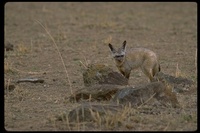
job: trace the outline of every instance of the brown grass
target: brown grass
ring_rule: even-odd
[[[20,55],[24,55],[24,54],[28,53],[29,49],[27,47],[24,43],[19,43],[16,49],[17,53]]]

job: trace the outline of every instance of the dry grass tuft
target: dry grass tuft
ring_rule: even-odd
[[[175,75],[175,77],[180,77],[181,73],[181,72],[178,66],[178,63],[177,63]]]
[[[103,42],[106,46],[107,45],[112,42],[112,36],[107,37],[104,41],[103,39]]]
[[[27,45],[26,47],[24,43],[19,43],[17,49],[16,50],[18,54],[25,54],[29,51],[27,47]]]
[[[121,126],[125,123],[125,121],[129,120],[130,116],[133,111],[133,107],[132,109],[131,106],[125,106],[123,109],[114,114],[109,112],[108,111],[104,117],[105,121],[105,125],[106,129],[112,129],[116,127]]]
[[[4,61],[4,73],[7,73],[12,72],[10,73],[14,72],[13,68],[12,67],[12,63],[6,59]]]
[[[185,73],[182,72],[179,68],[178,62],[176,66],[175,76],[176,78],[181,77],[186,78],[187,77]]]

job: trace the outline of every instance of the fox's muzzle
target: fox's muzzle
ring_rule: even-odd
[[[123,59],[124,55],[118,55],[113,58],[118,58],[122,57]]]
[[[122,62],[124,57],[124,55],[118,55],[114,56],[115,60],[120,61],[118,62]]]

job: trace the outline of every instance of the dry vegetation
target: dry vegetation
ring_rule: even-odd
[[[5,51],[4,55],[4,119],[5,117],[4,125],[6,130],[13,131],[56,131],[81,130],[100,131],[104,130],[131,131],[192,131],[197,130],[197,63],[197,4],[192,2],[188,3],[116,3],[69,3],[6,3],[5,8],[5,47],[8,41],[14,46],[13,50]],[[82,72],[89,63],[101,63],[107,65],[118,71],[111,57],[107,44],[111,42],[118,46],[126,39],[128,48],[133,47],[145,47],[153,50],[159,55],[162,71],[176,77],[184,77],[193,80],[195,85],[189,87],[186,92],[177,94],[178,100],[181,106],[180,108],[167,107],[157,104],[147,104],[134,108],[129,105],[124,106],[114,114],[104,110],[103,115],[92,110],[88,110],[92,117],[90,121],[80,121],[78,118],[72,122],[67,114],[82,103],[78,102],[70,102],[67,98],[73,93],[84,87]],[[147,83],[147,78],[139,69],[131,73],[131,77],[129,83],[135,86]],[[21,83],[17,84],[16,81],[22,78],[40,78],[46,81],[43,83]],[[108,101],[99,101],[103,105],[108,104]],[[90,97],[87,102],[91,103]],[[151,101],[150,98],[147,102]]]

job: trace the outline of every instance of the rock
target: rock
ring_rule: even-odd
[[[115,93],[119,90],[123,88],[123,86],[117,85],[103,84],[101,85],[96,85],[88,87],[85,87],[80,90],[79,90],[73,95],[69,97],[69,100],[72,102],[76,101],[80,101],[80,99],[84,100],[88,100],[92,101],[97,100],[97,101],[104,100],[110,100]]]
[[[105,65],[101,64],[93,64],[89,65],[87,69],[83,72],[83,78],[85,87],[86,86],[91,86],[97,84],[105,84],[122,85],[128,85],[128,80],[121,74],[112,70],[112,69]]]
[[[157,80],[157,81],[161,81],[171,85],[174,87],[173,90],[175,92],[179,93],[183,92],[188,91],[191,86],[195,84],[194,83],[193,81],[186,78],[179,77],[175,77],[164,73],[162,72],[160,72],[156,74],[155,77]]]
[[[123,106],[111,104],[104,104],[98,103],[100,104],[89,103],[85,103],[83,104],[82,104],[71,111],[69,112],[68,116],[69,122],[75,122],[92,121],[98,121],[98,119],[101,119],[102,122],[103,116],[109,113],[116,113],[120,111],[122,107]]]
[[[83,76],[85,87],[80,90],[79,90],[69,97],[70,102],[77,102],[81,100],[86,101],[91,101],[89,102],[95,101],[110,100],[111,104],[113,101],[114,103],[119,102],[119,104],[124,105],[129,104],[129,103],[134,107],[139,107],[145,104],[153,103],[151,102],[154,101],[154,103],[158,103],[165,106],[176,107],[180,107],[179,103],[177,99],[176,94],[174,90],[177,90],[177,88],[184,90],[180,85],[192,85],[193,81],[183,78],[178,78],[159,72],[155,77],[156,80],[153,82],[135,87],[135,88],[131,86],[127,86],[128,82],[128,80],[118,72],[115,72],[110,68],[104,65],[98,64],[92,64],[84,71]]]
[[[169,106],[178,107],[179,105],[179,104],[175,93],[172,92],[172,88],[169,86],[161,82],[154,82],[150,83],[133,88],[134,87],[127,87],[117,92],[115,96],[112,100],[114,102],[118,102],[121,104],[130,104],[135,107],[142,106],[140,105],[146,104],[153,99],[158,101],[162,104],[166,106],[171,105]]]

